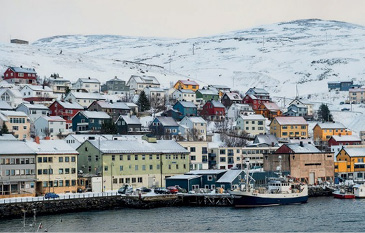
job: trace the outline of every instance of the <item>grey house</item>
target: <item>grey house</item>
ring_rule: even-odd
[[[130,90],[129,86],[127,86],[125,81],[120,79],[115,76],[115,78],[107,81],[106,80],[106,84],[104,84],[101,86],[101,90],[102,92],[106,92],[110,94],[125,94],[129,93]]]
[[[132,134],[141,133],[141,128],[142,126],[140,120],[135,116],[120,115],[116,122],[117,128],[118,130],[118,134]]]

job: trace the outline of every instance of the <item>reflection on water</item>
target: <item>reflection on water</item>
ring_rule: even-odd
[[[95,231],[107,231],[111,232],[115,231],[135,231],[140,232],[153,231],[157,232],[166,231],[212,231],[216,232],[229,231],[294,231],[298,232],[309,231],[336,231],[357,232],[364,231],[364,227],[365,199],[340,200],[329,197],[320,197],[318,198],[310,198],[307,204],[299,205],[268,207],[244,209],[237,209],[229,207],[179,207],[148,209],[125,209],[74,213],[46,216],[39,216],[36,221],[41,222],[44,228],[49,227],[48,231],[82,231],[86,232]],[[0,231],[22,231],[22,219],[14,219],[12,220],[0,220]]]

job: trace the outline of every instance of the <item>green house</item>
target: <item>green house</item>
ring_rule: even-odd
[[[196,97],[197,101],[204,103],[207,101],[212,100],[219,100],[219,94],[216,90],[206,89],[200,89],[196,91]]]

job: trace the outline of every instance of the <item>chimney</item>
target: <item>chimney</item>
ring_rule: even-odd
[[[304,147],[303,141],[300,141],[300,147]]]
[[[274,142],[271,142],[271,147],[274,147]]]
[[[21,64],[20,68],[23,68]]]
[[[40,144],[40,140],[39,136],[36,136],[34,140],[34,142],[37,142],[35,143]]]
[[[47,136],[43,139],[46,140],[50,140],[50,138],[51,137]]]
[[[90,80],[90,77],[87,78]]]

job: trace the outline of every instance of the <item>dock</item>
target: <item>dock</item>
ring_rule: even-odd
[[[179,199],[181,199],[183,205],[194,206],[233,206],[233,199],[232,195],[228,194],[214,194],[204,193],[192,194],[180,193],[182,194],[178,194]]]

